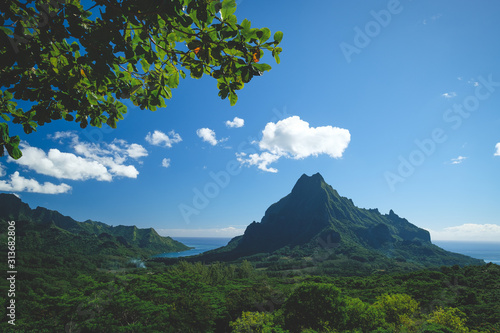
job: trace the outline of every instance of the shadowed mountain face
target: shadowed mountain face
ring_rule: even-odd
[[[352,200],[341,196],[318,173],[311,176],[302,175],[289,194],[268,208],[260,223],[254,222],[247,227],[243,236],[236,237],[225,247],[212,251],[200,258],[204,260],[232,260],[261,253],[272,253],[276,251],[286,255],[285,249],[302,249],[305,254],[326,239],[335,248],[335,252],[348,256],[358,253],[374,253],[389,258],[397,258],[427,265],[462,264],[481,264],[481,261],[464,256],[450,253],[439,248],[431,243],[429,232],[414,225],[397,215],[391,210],[389,214],[382,214],[376,209],[364,209],[356,207]]]
[[[111,226],[104,223],[88,220],[84,222],[79,222],[58,212],[39,207],[32,209],[20,199],[14,195],[0,193],[0,221],[15,220],[17,228],[21,228],[27,232],[45,232],[50,229],[52,234],[56,233],[58,237],[62,235],[69,240],[79,241],[82,237],[86,237],[89,241],[104,242],[115,247],[135,248],[146,251],[143,253],[153,253],[176,252],[187,250],[190,248],[183,244],[168,237],[161,237],[153,228],[145,229],[140,229],[135,226]]]

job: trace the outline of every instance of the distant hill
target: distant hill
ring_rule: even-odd
[[[268,266],[279,265],[287,267],[286,261],[301,259],[313,261],[313,255],[321,251],[330,253],[329,264],[335,270],[335,263],[347,267],[350,263],[357,267],[364,263],[371,269],[385,269],[391,267],[396,267],[406,270],[432,266],[453,265],[485,264],[482,260],[446,251],[431,243],[429,232],[414,225],[400,217],[391,210],[389,214],[382,214],[376,209],[364,209],[356,207],[352,200],[341,196],[318,173],[312,176],[302,175],[289,194],[268,208],[260,223],[254,222],[247,227],[243,235],[235,238],[226,246],[189,259],[206,261],[231,260],[246,258],[267,262]]]
[[[88,220],[84,222],[79,222],[58,212],[39,207],[32,209],[15,195],[0,193],[0,224],[13,219],[16,223],[16,231],[25,246],[34,250],[37,245],[45,251],[63,251],[64,244],[81,254],[87,253],[92,254],[98,253],[119,254],[142,254],[142,255],[184,251],[191,248],[169,237],[161,237],[153,228],[145,229],[140,229],[135,226],[111,226],[104,223]],[[30,242],[25,241],[30,238]]]

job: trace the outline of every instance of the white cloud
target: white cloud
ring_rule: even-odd
[[[270,172],[277,172],[276,169],[267,167],[269,164],[275,162],[281,157],[296,159],[302,159],[311,156],[317,156],[321,154],[325,154],[334,158],[341,158],[350,141],[350,134],[348,130],[336,127],[329,126],[311,127],[308,122],[302,120],[297,116],[293,116],[274,123],[270,122],[264,127],[262,139],[258,142],[260,150],[264,151],[260,154],[252,154],[247,156],[243,154],[237,154],[237,157],[241,164],[257,165],[259,169]]]
[[[229,121],[229,120],[225,122],[226,126],[232,128],[239,128],[244,126],[244,119],[239,118],[237,117],[233,117],[235,118],[231,121]]]
[[[147,156],[147,152],[141,145],[135,144],[129,145],[125,140],[115,140],[110,144],[95,144],[84,142],[77,142],[73,144],[73,149],[80,155],[84,156],[87,160],[94,161],[108,168],[109,173],[115,176],[121,176],[131,178],[137,178],[139,171],[132,165],[126,165],[124,164],[129,157],[137,160],[140,157]]]
[[[48,138],[54,140],[59,140],[59,143],[63,144],[64,139],[72,139],[78,138],[76,134],[70,131],[58,131],[51,135],[49,133]]]
[[[474,87],[478,87],[479,86],[479,82],[474,79],[471,79],[467,81],[467,83],[473,85]]]
[[[166,147],[171,148],[174,143],[178,143],[182,141],[182,139],[180,135],[174,131],[173,130],[168,133],[168,135],[158,130],[155,130],[152,134],[149,131],[145,139],[147,142],[153,145],[158,146],[162,146]]]
[[[495,150],[494,156],[500,156],[500,142],[498,143],[497,143],[495,147],[496,151]]]
[[[456,158],[451,159],[451,164],[460,164],[468,158],[463,156],[459,156]]]
[[[27,179],[19,175],[19,171],[15,171],[10,177],[10,181],[0,180],[0,190],[4,191],[13,192],[28,192],[48,194],[56,194],[65,193],[71,190],[71,186],[63,183],[58,185],[48,182],[41,184],[37,181],[33,179]]]
[[[162,161],[162,167],[168,168],[170,165],[171,160],[167,158],[164,158]]]
[[[21,145],[23,156],[17,160],[9,159],[9,162],[13,162],[26,167],[40,174],[51,176],[60,179],[83,180],[94,179],[100,181],[110,181],[116,176],[132,178],[137,178],[139,173],[135,166],[125,164],[128,159],[138,160],[140,158],[148,155],[147,151],[139,144],[129,144],[124,140],[115,139],[110,143],[101,143],[99,144],[80,141],[78,135],[72,132],[58,132],[48,137],[61,143],[68,139],[70,140],[69,145],[74,151],[74,153],[64,152],[54,148],[46,152],[39,148],[30,146],[24,142]]]
[[[199,137],[204,141],[214,146],[223,140],[218,141],[216,138],[216,135],[214,131],[208,128],[201,128],[196,131],[196,132]]]
[[[138,158],[147,156],[148,154],[147,150],[141,145],[133,143],[134,144],[130,144],[127,149],[128,156],[129,156],[134,159],[138,159]]]
[[[434,240],[463,241],[494,241],[498,242],[500,239],[500,225],[494,224],[465,224],[458,226],[448,227],[441,230],[433,230],[427,229],[431,234],[431,238]]]
[[[26,141],[20,144],[23,155],[20,159],[16,160],[9,157],[8,162],[17,164],[40,174],[54,177],[58,179],[83,180],[94,179],[100,181],[111,181],[116,176],[136,178],[139,173],[135,166],[124,164],[129,159],[136,160],[149,154],[140,144],[129,144],[124,140],[116,139],[110,143],[97,143],[80,142],[78,135],[72,132],[57,132],[47,137],[62,144],[69,139],[69,146],[75,153],[61,151],[55,148],[51,149],[47,152],[39,148],[30,146]],[[41,184],[34,179],[28,179],[21,176],[18,171],[10,176],[10,181],[2,181],[0,185],[3,190],[12,191],[21,191],[52,194],[69,192],[71,188],[68,184],[55,185],[49,182]],[[5,176],[5,171],[0,164],[0,176]]]
[[[112,176],[104,165],[94,160],[89,160],[71,153],[66,153],[62,152],[57,149],[50,149],[47,154],[41,149],[24,144],[21,146],[23,156],[17,160],[10,159],[10,161],[26,167],[40,174],[54,177],[60,179],[83,180],[92,179],[96,179],[100,181],[108,181],[112,180]]]
[[[246,165],[250,166],[255,165],[261,170],[268,172],[275,173],[279,171],[274,168],[269,168],[268,165],[272,163],[277,161],[281,156],[269,153],[270,152],[264,152],[260,154],[252,154],[248,155],[244,153],[236,153],[237,159],[242,165],[248,164]]]
[[[231,238],[243,234],[245,230],[244,228],[227,227],[225,228],[197,229],[156,229],[158,233],[162,236],[179,237],[224,237]]]
[[[458,95],[454,92],[450,92],[448,93],[444,93],[440,96],[442,96],[446,98],[453,98],[457,96]]]
[[[297,116],[293,116],[275,123],[269,122],[263,131],[263,137],[259,144],[260,150],[267,150],[274,154],[281,155],[289,155],[295,159],[299,159],[311,156],[316,156],[320,154],[326,154],[334,158],[340,158],[350,142],[350,134],[348,130],[330,126],[315,127],[309,127],[309,123],[302,120]]]
[[[2,177],[6,175],[5,167],[0,163],[0,177]]]
[[[432,22],[438,20],[441,16],[442,18],[442,14],[436,14],[432,16],[423,20],[422,22],[425,26],[430,21]]]

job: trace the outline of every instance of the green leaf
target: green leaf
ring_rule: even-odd
[[[92,105],[97,105],[98,103],[98,101],[95,94],[92,92],[87,92],[87,94],[86,94],[88,102]]]
[[[108,119],[106,123],[112,128],[115,129],[117,127],[116,124],[116,119],[111,117],[109,118]]]
[[[5,114],[1,114],[1,117],[6,121],[10,121],[10,117],[9,117]]]
[[[274,39],[277,43],[278,44],[280,43],[283,37],[283,32],[279,31],[277,31],[274,35]]]
[[[145,73],[147,73],[149,71],[150,65],[143,57],[140,61],[141,65],[142,68]]]
[[[252,72],[248,66],[241,68],[241,76],[242,80],[244,83],[248,83],[251,80],[252,76]]]
[[[130,91],[130,93],[131,95],[135,93],[135,91],[136,93],[138,89],[142,87],[142,84],[138,84],[138,85],[133,86]]]
[[[257,64],[256,63],[252,64],[253,67],[261,72],[268,71],[272,69],[272,67],[270,65],[266,64],[262,63],[264,64]]]
[[[251,26],[251,21],[250,21],[246,19],[244,19],[241,23],[241,27],[245,30],[250,30]]]
[[[53,67],[56,68],[57,68],[58,64],[58,59],[55,57],[51,57],[49,60]]]
[[[276,63],[278,64],[280,63],[280,59],[279,54],[281,53],[282,49],[281,47],[275,47],[277,48],[273,49],[272,54],[275,59]]]
[[[226,19],[236,11],[236,1],[234,0],[224,0],[222,3],[221,13],[222,17],[223,20],[226,21]]]
[[[11,92],[7,91],[3,91],[3,93],[6,99],[11,99],[13,98],[13,94]],[[0,93],[2,93],[1,90]]]
[[[13,31],[5,27],[1,26],[0,25],[0,30],[4,32],[7,35],[12,35],[13,33]]]
[[[258,33],[259,41],[262,43],[266,42],[270,37],[271,36],[271,32],[270,29],[266,28],[263,28],[258,31],[261,33]]]
[[[5,145],[9,154],[12,158],[16,160],[22,157],[22,153],[18,146],[19,146],[20,141],[20,137],[18,136],[14,136],[16,137],[10,137],[10,140]]]
[[[238,99],[237,95],[235,93],[231,92],[229,95],[229,97],[230,105],[233,106],[235,105]]]

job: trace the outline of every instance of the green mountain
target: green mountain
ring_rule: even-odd
[[[334,267],[336,263],[342,266],[364,263],[372,269],[385,269],[396,266],[406,270],[432,266],[455,265],[484,264],[483,261],[446,251],[432,244],[429,232],[414,225],[400,217],[391,210],[389,214],[382,214],[376,209],[364,209],[356,207],[352,200],[341,196],[318,173],[312,176],[302,175],[289,194],[268,208],[260,223],[254,222],[247,227],[243,235],[235,238],[226,246],[191,259],[208,261],[225,260],[236,260],[242,258],[255,259],[273,266],[287,267],[286,261],[295,260],[294,267],[308,265],[296,261],[302,259],[311,262],[319,252],[325,252],[329,259],[314,263],[317,266],[329,261],[328,265]]]
[[[141,254],[152,254],[184,251],[191,248],[169,237],[161,237],[153,228],[145,229],[140,229],[135,226],[111,226],[104,223],[88,220],[84,222],[79,222],[58,212],[39,207],[32,209],[15,195],[0,193],[0,221],[6,222],[11,220],[15,221],[17,231],[22,231],[25,235],[38,234],[38,238],[43,241],[44,245],[48,246],[51,239],[56,246],[58,242],[71,244],[71,248],[76,248],[75,244],[81,244],[84,248],[78,250],[79,252],[86,251],[92,253],[99,250],[114,248],[118,252],[125,252],[130,253],[134,251]]]

